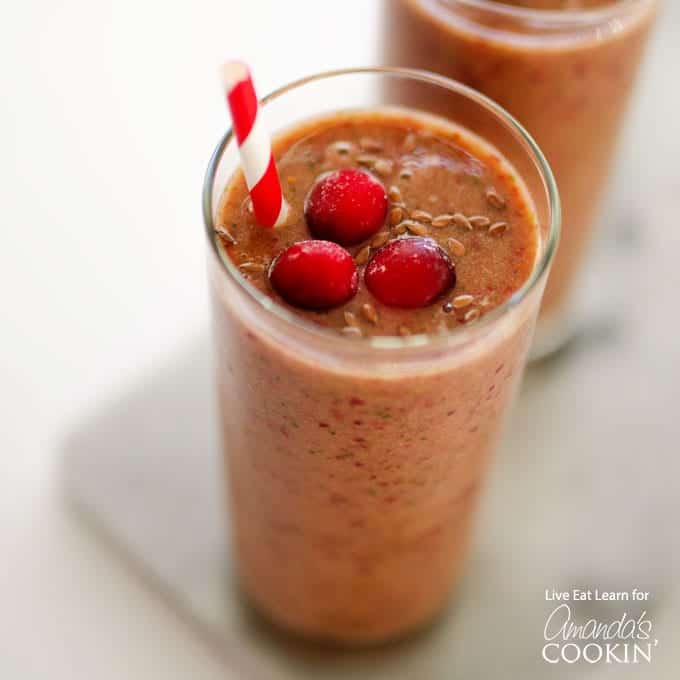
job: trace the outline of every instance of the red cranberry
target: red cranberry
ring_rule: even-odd
[[[327,309],[343,304],[355,295],[358,287],[358,275],[355,264],[350,254],[342,247],[332,242],[317,240],[308,240],[293,244],[280,254],[271,265],[269,272],[270,284],[289,304],[306,309],[320,310]]]
[[[456,277],[454,265],[446,253],[432,239],[420,237],[410,237],[396,240],[389,243],[376,252],[366,266],[364,277],[368,289],[380,302],[391,307],[410,308],[419,308],[429,305],[455,285]]]
[[[341,169],[326,175],[314,185],[307,199],[305,207],[305,216],[309,227],[313,235],[318,238],[333,241],[345,246],[354,245],[365,240],[377,232],[384,222],[388,205],[387,197],[384,187],[375,177],[364,171],[356,169]]]

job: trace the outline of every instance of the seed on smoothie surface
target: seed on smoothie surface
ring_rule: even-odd
[[[373,166],[373,170],[379,175],[384,177],[389,176],[393,172],[394,164],[392,161],[387,160],[383,159],[380,159],[375,162]]]
[[[428,223],[432,222],[432,217],[431,213],[423,210],[418,209],[412,211],[410,215],[411,218],[419,222]]]
[[[402,203],[403,199],[401,190],[395,185],[389,186],[388,193],[389,200],[395,203]]]
[[[447,314],[452,312],[454,308],[453,305],[451,301],[447,301],[442,305],[442,310]]]
[[[369,303],[364,303],[361,308],[362,315],[372,324],[377,325],[379,318],[376,310],[374,306]]]
[[[487,217],[482,215],[475,215],[468,217],[468,220],[473,227],[478,228],[486,228],[491,224],[491,220]]]
[[[446,240],[446,244],[450,252],[454,255],[458,257],[464,256],[466,251],[465,247],[463,243],[457,239],[451,237]]]
[[[360,154],[356,159],[357,163],[366,167],[372,168],[378,159],[375,155],[369,154]]]
[[[427,235],[428,231],[427,226],[419,222],[412,220],[404,220],[401,224],[412,234],[419,236],[423,236]]]
[[[390,225],[395,226],[403,220],[406,215],[404,209],[400,206],[395,206],[390,210],[389,215],[389,221]]]
[[[466,312],[464,319],[464,323],[471,323],[479,319],[480,315],[480,310],[477,308],[473,308]]]
[[[412,178],[413,174],[412,170],[408,168],[405,168],[400,171],[399,175],[400,179],[404,180],[408,180]]]
[[[385,244],[389,240],[390,236],[389,232],[380,232],[373,238],[370,244],[372,248],[378,248]]]
[[[462,294],[454,297],[451,301],[452,305],[454,309],[462,309],[470,306],[474,300],[474,296],[467,294]]]
[[[346,326],[359,326],[358,320],[356,316],[353,312],[349,311],[344,311],[343,316]]]
[[[381,142],[371,137],[361,137],[359,141],[359,145],[362,150],[366,152],[379,152],[383,150],[383,146]]]
[[[499,210],[505,208],[506,202],[504,198],[493,188],[487,189],[485,194],[487,202],[493,207]]]
[[[469,231],[474,230],[472,225],[466,216],[461,213],[455,213],[452,218],[452,220],[456,225]]]
[[[214,228],[215,233],[219,236],[230,245],[236,245],[237,241],[228,228],[222,225],[219,225]]]
[[[339,140],[333,143],[328,147],[329,150],[339,155],[347,155],[351,152],[353,145],[348,141]]]
[[[240,269],[246,272],[251,273],[262,273],[265,269],[265,265],[261,263],[251,262],[246,262],[239,265]]]
[[[449,226],[453,220],[454,215],[445,213],[437,216],[432,219],[431,225],[436,228],[443,228]]]
[[[413,133],[408,133],[405,137],[402,145],[402,149],[406,152],[410,152],[416,149],[417,143],[417,136]]]
[[[489,226],[488,231],[489,235],[494,236],[498,236],[502,235],[506,231],[508,227],[507,222],[499,221]]]
[[[365,246],[356,253],[354,260],[357,265],[361,265],[365,264],[368,260],[370,255],[370,246]]]

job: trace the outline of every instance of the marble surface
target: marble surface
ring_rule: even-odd
[[[582,327],[564,352],[529,369],[484,501],[476,548],[466,578],[448,614],[429,631],[411,641],[373,652],[333,654],[285,639],[257,621],[243,605],[233,584],[220,487],[221,473],[212,400],[210,346],[207,337],[199,339],[74,433],[66,443],[66,484],[77,508],[193,628],[220,653],[227,665],[245,678],[284,680],[305,677],[337,680],[350,677],[442,679],[452,677],[479,678],[500,677],[551,678],[591,677],[672,678],[678,662],[677,638],[680,633],[680,592],[677,576],[680,459],[677,444],[680,426],[671,414],[680,393],[680,343],[662,330],[672,312],[680,278],[668,237],[673,221],[653,207],[635,214],[615,202],[606,209],[612,220],[597,249],[589,284],[582,295]],[[543,628],[556,603],[546,600],[545,592],[574,590],[649,592],[646,602],[573,602],[573,618],[609,622],[625,613],[634,618],[646,612],[657,642],[650,665],[610,665],[564,664],[550,666],[542,660]],[[618,280],[622,285],[603,293],[601,283]]]

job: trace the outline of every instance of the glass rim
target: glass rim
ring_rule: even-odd
[[[516,19],[537,20],[544,24],[548,24],[557,28],[563,27],[568,28],[585,27],[615,18],[623,12],[634,7],[654,2],[656,0],[612,0],[611,4],[606,6],[586,8],[546,9],[508,5],[494,0],[435,0],[436,2],[448,6],[457,4],[476,9],[482,9],[500,15]]]
[[[228,129],[214,150],[207,167],[202,192],[202,210],[206,237],[213,253],[220,263],[221,272],[229,276],[246,296],[256,303],[262,311],[327,343],[337,341],[346,349],[353,347],[390,350],[418,347],[445,347],[452,342],[493,324],[519,305],[533,290],[548,270],[558,246],[561,228],[561,205],[557,185],[549,164],[535,141],[522,125],[502,107],[481,93],[459,82],[425,70],[391,67],[359,67],[324,71],[300,78],[276,89],[260,99],[260,104],[264,106],[289,92],[308,84],[338,77],[357,75],[371,75],[406,78],[445,88],[464,96],[485,108],[502,121],[520,140],[528,150],[537,167],[546,189],[550,214],[550,223],[542,252],[526,281],[505,302],[484,315],[472,325],[454,328],[445,333],[427,334],[415,334],[408,336],[374,336],[358,338],[349,338],[307,320],[275,302],[268,296],[249,284],[229,258],[220,252],[212,211],[214,182],[220,162],[233,136],[233,128]]]

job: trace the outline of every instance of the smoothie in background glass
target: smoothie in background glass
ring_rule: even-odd
[[[261,109],[270,129],[279,130],[273,148],[290,212],[285,226],[267,231],[254,221],[231,133],[217,147],[206,178],[204,201],[215,334],[220,413],[235,556],[241,583],[251,602],[271,621],[305,636],[349,644],[379,643],[419,628],[443,608],[461,573],[486,466],[521,376],[559,230],[559,201],[549,168],[528,135],[496,105],[466,87],[440,77],[399,70],[366,69],[322,74],[290,85],[267,98]],[[290,303],[276,273],[289,252],[318,235],[319,223],[312,222],[315,188],[347,171],[383,188],[385,206],[373,214],[373,231],[346,245],[346,256],[359,275],[351,295],[326,310]],[[446,119],[431,116],[427,101],[447,97],[452,114]],[[422,95],[421,108],[403,108],[405,91]],[[394,270],[404,247],[410,254],[404,270]],[[325,289],[331,269],[318,271],[319,290]],[[362,205],[363,196],[354,194],[352,206]]]
[[[428,69],[466,83],[498,102],[520,121],[537,140],[555,173],[563,203],[563,237],[545,294],[536,335],[535,354],[546,353],[559,346],[570,334],[570,305],[579,270],[591,237],[597,211],[607,180],[615,144],[656,9],[655,0],[388,0],[384,4],[384,61],[390,65]]]

